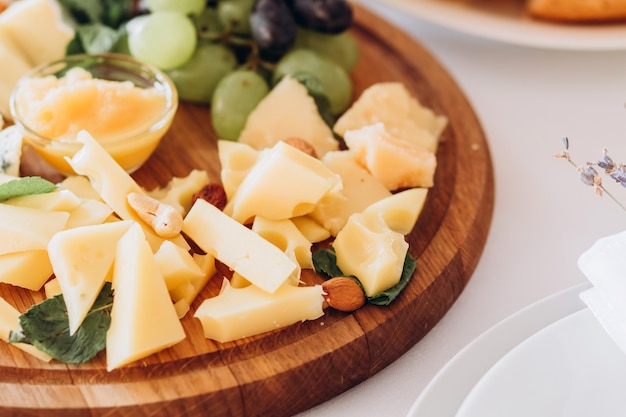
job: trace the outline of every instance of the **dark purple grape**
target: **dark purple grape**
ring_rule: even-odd
[[[336,34],[344,31],[352,24],[353,14],[350,4],[345,0],[287,0],[292,11],[295,20],[297,24],[305,28],[319,32],[332,34]]]
[[[250,16],[250,24],[253,38],[258,47],[261,58],[270,61],[276,61],[282,57],[291,47],[295,40],[297,30],[295,21],[290,10],[284,0],[256,0]]]

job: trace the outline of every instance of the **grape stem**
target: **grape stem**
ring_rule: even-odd
[[[255,70],[259,67],[263,67],[273,71],[275,65],[260,59],[259,48],[254,40],[234,35],[231,26],[222,32],[204,31],[199,33],[199,38],[213,42],[221,42],[231,46],[245,47],[250,49],[250,53],[247,62],[243,65],[251,70]]]

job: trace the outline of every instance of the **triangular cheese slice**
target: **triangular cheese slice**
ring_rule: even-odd
[[[70,334],[74,334],[84,319],[96,299],[112,269],[116,253],[116,245],[120,239],[130,228],[132,221],[120,221],[65,230],[56,234],[51,240],[48,248],[48,252],[53,269],[61,287],[69,318]]]
[[[29,250],[45,250],[52,236],[64,229],[69,217],[69,213],[42,210],[31,208],[11,206],[7,204],[0,204],[0,236],[4,237],[0,242],[0,254],[5,254],[19,252]]]
[[[152,252],[140,226],[136,222],[118,242],[113,277],[113,284],[115,288],[110,327],[107,333],[106,345],[107,357],[107,367],[109,371],[127,364],[178,343],[185,338],[185,333],[172,303],[163,278],[160,273]]]

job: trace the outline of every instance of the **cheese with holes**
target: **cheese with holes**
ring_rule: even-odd
[[[191,282],[201,279],[204,274],[200,267],[194,260],[192,256],[188,251],[169,241],[164,241],[161,246],[154,255],[159,270],[164,279],[173,301],[178,301],[182,298],[191,297],[189,291],[193,292],[193,288]],[[175,296],[175,294],[181,294],[180,287],[185,289],[181,295]]]
[[[135,221],[140,224],[153,251],[157,251],[163,240],[150,226],[143,222],[127,202],[127,195],[132,192],[145,194],[141,188],[134,180],[102,147],[88,132],[84,130],[78,133],[76,140],[84,145],[72,158],[66,160],[77,174],[88,177],[93,188],[97,191],[99,195],[115,212],[122,219]],[[179,235],[171,240],[184,248],[188,248],[187,242]]]
[[[397,193],[376,202],[362,211],[365,216],[374,216],[382,218],[387,227],[396,232],[405,235],[409,234],[413,228],[421,212],[428,193],[428,189],[420,188],[412,188]]]
[[[198,198],[184,220],[183,231],[204,250],[260,288],[269,293],[273,293],[298,270],[298,265],[277,247],[204,200]]]
[[[439,137],[448,122],[445,116],[437,115],[430,109],[424,106],[414,97],[410,93],[402,83],[396,82],[383,82],[368,87],[357,100],[337,121],[332,129],[344,138],[347,131],[354,130],[377,123],[383,123],[389,133],[400,140],[420,146],[431,152],[437,149]]]
[[[222,183],[228,200],[232,198],[249,171],[256,162],[259,152],[248,145],[242,143],[223,140],[219,140],[217,144],[218,148],[218,152],[221,168],[220,174]]]
[[[0,255],[0,282],[2,282],[35,291],[39,291],[44,284],[53,274],[52,266],[46,250],[27,250],[29,251],[18,252]]]
[[[69,213],[42,210],[38,209],[22,207],[18,207],[0,203],[0,236],[11,237],[0,239],[0,255],[10,253],[32,250],[45,250],[52,236],[58,232],[64,229],[69,217]]]
[[[351,214],[360,212],[373,203],[391,195],[390,191],[386,187],[355,160],[355,155],[348,151],[337,151],[327,153],[322,160],[327,167],[341,177],[343,187],[340,193],[329,193],[315,207],[309,216],[329,231],[334,237],[343,227]]]
[[[55,275],[61,287],[68,312],[70,335],[74,334],[84,319],[96,299],[108,277],[112,272],[112,268],[116,254],[116,247],[119,240],[129,229],[132,221],[121,221],[65,230],[56,234],[49,242],[48,251]]]
[[[390,190],[412,187],[431,187],[434,182],[434,175],[437,163],[435,155],[422,147],[396,138],[389,133],[383,124],[379,123],[356,130],[347,131],[344,138],[348,147],[354,154],[356,160],[363,166],[378,180]]]
[[[224,211],[240,223],[247,223],[257,215],[274,220],[281,220],[310,213],[318,202],[327,194],[341,188],[341,178],[330,170],[319,160],[283,142],[279,142],[273,147],[261,153],[256,163],[251,169],[226,207]]]
[[[170,299],[165,282],[159,271],[151,249],[139,225],[134,223],[117,244],[113,278],[114,296],[111,318],[111,324],[106,336],[106,357],[108,371],[115,369],[174,345],[185,338],[185,333],[175,308]]]
[[[321,242],[331,237],[331,235],[329,231],[307,215],[305,216],[300,216],[292,218],[291,220],[294,224],[307,239],[312,243],[316,243]]]
[[[256,216],[252,226],[252,230],[287,254],[293,254],[301,268],[313,268],[311,248],[311,243],[300,231],[291,220],[270,220],[260,216]]]
[[[240,288],[233,288],[225,279],[222,290],[218,296],[204,300],[193,316],[201,321],[205,337],[222,343],[255,335],[288,326],[301,321],[317,319],[323,315],[323,291],[320,285],[305,287],[299,287],[287,284],[282,286],[271,295],[253,285]]]
[[[238,140],[241,143],[247,144],[258,150],[272,147],[279,141],[292,137],[297,137],[305,140],[313,146],[319,158],[327,152],[338,149],[338,143],[334,138],[331,130],[320,116],[315,101],[308,93],[306,87],[292,77],[285,76],[256,107],[248,117],[246,124]]]
[[[372,296],[391,287],[399,282],[402,272],[405,258],[408,251],[408,245],[402,234],[395,232],[388,228],[381,217],[367,217],[360,213],[356,213],[350,217],[346,225],[338,234],[332,245],[335,250],[337,265],[344,274],[356,276],[359,280],[368,296]]]

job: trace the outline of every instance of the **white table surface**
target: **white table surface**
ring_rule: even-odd
[[[362,0],[361,2],[401,27],[428,49],[447,69],[467,96],[483,126],[491,149],[496,181],[494,214],[487,243],[475,273],[457,301],[434,329],[404,355],[381,372],[341,395],[301,414],[300,417],[342,416],[406,416],[415,400],[440,369],[462,348],[493,325],[522,308],[554,293],[586,280],[576,265],[578,256],[600,237],[626,229],[626,214],[607,198],[598,198],[591,188],[581,184],[573,167],[551,156],[562,150],[561,137],[569,136],[571,156],[579,163],[600,158],[602,148],[607,147],[615,161],[626,161],[626,51],[562,51],[520,46],[474,37],[443,28],[397,11],[380,1]],[[617,195],[626,198],[626,189],[617,189]]]

